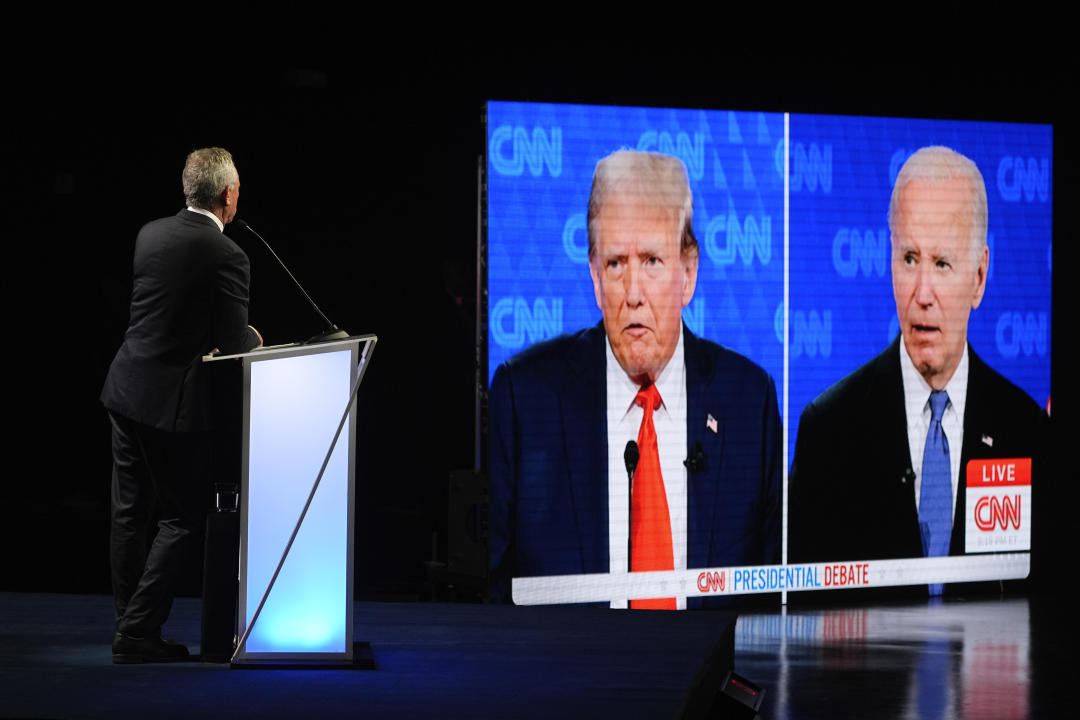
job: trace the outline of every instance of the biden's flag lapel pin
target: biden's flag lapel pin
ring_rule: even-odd
[[[706,424],[707,428],[713,432],[714,434],[718,434],[718,421],[711,413],[707,414]]]

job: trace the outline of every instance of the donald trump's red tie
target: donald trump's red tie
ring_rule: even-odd
[[[650,383],[639,390],[634,402],[643,408],[644,412],[637,440],[640,452],[640,457],[633,479],[631,507],[631,571],[643,571],[674,570],[674,562],[670,517],[659,457],[657,438],[653,420],[653,411],[661,406],[661,399],[655,385]],[[676,609],[676,601],[674,597],[636,600],[630,600],[633,609]]]

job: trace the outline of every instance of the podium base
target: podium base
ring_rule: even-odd
[[[255,669],[284,670],[302,670],[306,669],[315,670],[376,670],[374,655],[370,643],[361,641],[353,643],[353,656],[351,662],[326,659],[249,659],[230,663],[230,669],[247,670]]]

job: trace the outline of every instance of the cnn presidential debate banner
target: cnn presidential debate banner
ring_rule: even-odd
[[[1045,125],[918,119],[826,116],[776,113],[489,102],[486,123],[488,354],[488,383],[501,363],[539,342],[596,325],[601,319],[589,273],[586,216],[593,173],[599,160],[623,147],[675,155],[684,163],[693,197],[693,228],[699,247],[697,287],[682,317],[690,332],[741,354],[762,368],[774,381],[784,432],[784,479],[792,464],[803,409],[827,389],[883,352],[900,335],[888,221],[890,194],[899,169],[918,148],[943,145],[971,159],[986,182],[989,260],[983,297],[968,321],[967,340],[980,359],[1045,409],[1050,401],[1052,238],[1052,127]],[[995,533],[1008,524],[1009,541],[998,541],[995,550],[1025,549],[1018,499],[1023,494],[1026,523],[1037,481],[1029,470],[1024,491],[994,500],[971,494],[965,514],[981,501],[982,524],[996,516]],[[963,571],[954,558],[883,568],[884,585],[935,581],[929,578],[981,579],[993,570]],[[1026,576],[1027,560],[1002,555],[1003,577]],[[982,465],[961,469],[953,493],[963,495]],[[740,578],[777,576],[748,572]],[[797,588],[759,587],[752,592]],[[814,578],[809,566],[799,577]]]

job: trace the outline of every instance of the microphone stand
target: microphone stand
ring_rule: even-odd
[[[325,329],[307,340],[304,344],[312,344],[349,338],[348,332],[333,324],[321,310],[288,268],[265,239],[258,233],[244,220],[236,218],[233,223],[242,230],[246,230],[258,238],[285,272],[325,325]]]
[[[631,440],[626,443],[624,454],[624,462],[628,475],[628,510],[627,553],[627,572],[632,571],[632,502],[633,476],[640,458],[640,453],[636,441]]]

